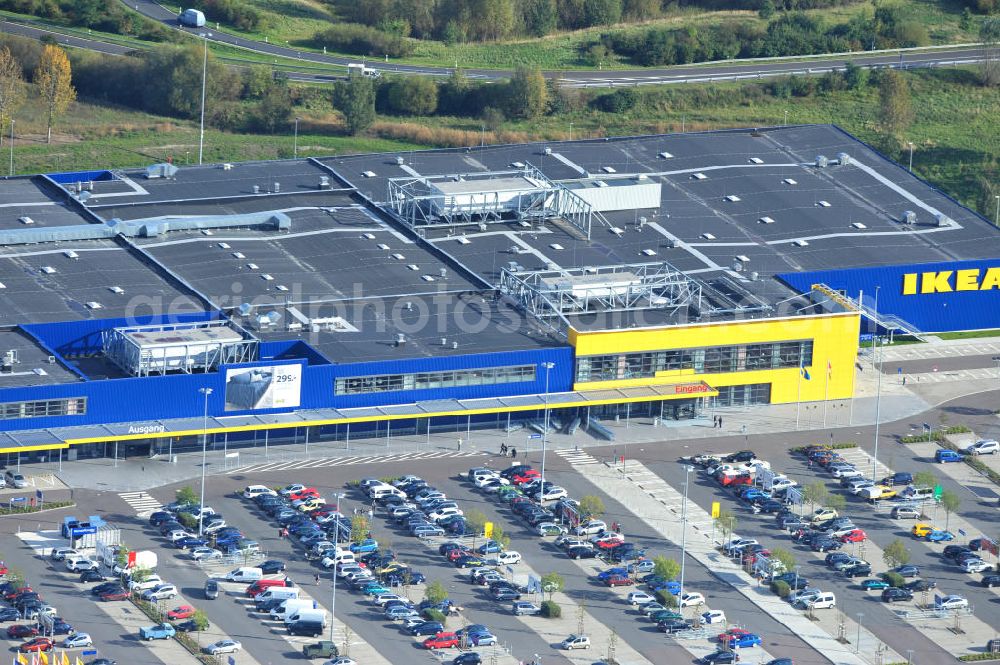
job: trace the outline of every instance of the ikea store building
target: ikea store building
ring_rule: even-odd
[[[198,447],[204,431],[212,450],[295,441],[344,441],[483,429],[539,428],[547,405],[555,428],[606,439],[614,436],[603,423],[617,418],[675,420],[703,418],[709,409],[851,398],[860,339],[867,335],[1000,328],[1000,236],[993,225],[834,126],[799,126],[388,154],[178,167],[169,162],[134,171],[101,170],[10,178],[0,184],[0,450],[7,462],[163,453]]]

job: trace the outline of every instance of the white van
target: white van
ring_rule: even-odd
[[[286,600],[277,607],[272,609],[269,616],[273,620],[283,620],[292,614],[296,614],[301,610],[312,610],[315,606],[315,602],[310,599],[304,599],[297,598]]]
[[[807,606],[811,609],[823,609],[834,608],[836,605],[835,593],[831,592],[824,592],[807,602]]]
[[[272,600],[281,600],[298,599],[300,590],[300,587],[270,587],[254,596],[254,602],[262,602]]]
[[[933,498],[934,494],[934,489],[929,487],[918,487],[911,485],[903,489],[901,493],[901,496],[907,499],[914,500],[924,500]]]
[[[402,491],[390,485],[382,485],[380,486],[374,487],[369,491],[369,495],[372,500],[378,500],[385,497],[394,495],[402,498],[406,498],[406,494]]]
[[[264,577],[262,570],[258,567],[240,567],[228,573],[225,579],[232,582],[254,582],[260,580]]]
[[[276,492],[272,489],[263,485],[248,485],[243,492],[243,497],[247,499],[252,499],[258,496],[267,494],[268,495],[276,495]]]
[[[353,564],[357,563],[354,553],[349,550],[338,549],[333,557],[324,557],[320,563],[326,568],[331,568],[335,566]]]
[[[300,621],[313,621],[322,622],[323,626],[327,626],[328,618],[328,614],[326,610],[322,609],[301,609],[285,616],[284,623],[287,625]]]

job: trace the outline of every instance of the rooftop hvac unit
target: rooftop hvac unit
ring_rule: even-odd
[[[275,193],[279,193],[280,191],[280,183],[278,182],[274,182],[273,185],[273,190],[271,190]]]
[[[396,164],[401,166],[405,164],[405,159],[401,156],[397,156],[396,159]]]
[[[405,334],[399,332],[396,337],[395,345],[398,347],[404,346],[406,342]]]
[[[19,217],[19,222],[25,225],[32,225],[35,223],[33,219],[31,217],[27,216],[21,216],[23,217]]]
[[[453,341],[451,345],[452,350],[453,349],[457,349],[458,347],[458,343],[457,341]]]
[[[545,147],[543,151],[544,154],[547,155],[551,155],[552,153],[552,149],[549,147]]]
[[[178,171],[178,167],[170,163],[158,163],[150,166],[146,168],[145,179],[167,178],[171,178],[175,176]]]
[[[754,271],[749,274],[749,278],[750,280],[755,282],[759,280],[759,273],[756,271]]]
[[[70,259],[79,259],[79,255],[74,251],[70,250],[67,250],[63,252],[66,257]]]
[[[447,338],[443,337],[440,340],[442,348],[447,346]]]
[[[252,310],[252,306],[248,303],[241,303],[237,309],[238,313],[242,316],[248,316]]]
[[[915,225],[917,220],[916,214],[913,210],[908,210],[903,212],[900,221],[903,223],[910,225]]]
[[[945,214],[939,212],[935,214],[935,216],[938,226],[941,227],[949,226],[953,224],[953,220]]]
[[[665,151],[659,153],[659,157],[663,159],[669,159],[674,157],[671,153]]]
[[[329,176],[324,175],[320,177],[319,186],[318,184],[319,189],[324,189],[329,188],[330,185]]]
[[[818,168],[825,168],[828,166],[829,162],[828,158],[823,155],[818,155],[815,159],[815,166]]]
[[[118,295],[123,295],[125,292],[123,288],[119,286],[112,286],[108,288],[112,292]]]
[[[445,268],[441,268],[439,272],[441,278],[443,279],[447,277],[447,269]]]
[[[253,185],[252,189],[252,193],[255,194],[260,194],[260,186],[258,185]]]
[[[851,162],[851,158],[849,154],[845,152],[838,153],[837,159],[840,165],[843,166],[849,165]]]

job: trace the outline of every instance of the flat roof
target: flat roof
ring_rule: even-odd
[[[527,177],[515,176],[511,177],[497,177],[463,180],[435,180],[429,183],[430,187],[437,190],[443,194],[465,194],[483,192],[514,192],[534,190],[539,188],[541,184]]]
[[[0,359],[12,351],[16,354],[18,362],[13,364],[10,372],[0,372],[0,388],[24,387],[68,383],[83,380],[75,374],[57,362],[49,362],[50,354],[36,343],[33,339],[22,331],[17,329],[0,329]]]
[[[0,230],[22,229],[86,224],[91,223],[76,211],[70,209],[57,190],[38,176],[5,179],[0,186]]]

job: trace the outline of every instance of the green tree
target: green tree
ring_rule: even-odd
[[[8,47],[4,46],[0,51],[0,145],[2,145],[2,137],[6,119],[12,117],[23,102],[25,93],[24,87],[22,66],[13,55]]]
[[[724,510],[720,510],[718,519],[716,517],[716,527],[720,530],[723,542],[727,542],[737,527],[738,519],[732,511]]]
[[[564,587],[565,583],[563,578],[558,572],[549,572],[542,576],[540,580],[542,591],[548,594],[548,599],[551,601],[553,594],[561,591]]]
[[[773,548],[771,551],[771,559],[780,562],[785,571],[793,571],[796,565],[796,559],[794,554],[788,550],[783,548]]]
[[[175,500],[179,503],[191,505],[199,504],[199,496],[191,486],[185,486],[175,491]]]
[[[425,588],[424,597],[429,603],[436,604],[440,603],[448,598],[448,593],[442,582],[435,580],[428,583]]]
[[[354,543],[360,543],[365,539],[370,530],[370,526],[367,516],[359,514],[355,514],[351,520],[351,541]]]
[[[515,72],[508,86],[507,104],[509,116],[531,119],[541,115],[546,111],[548,90],[544,77],[539,69],[531,69],[524,67],[519,67]]]
[[[386,97],[390,110],[399,114],[423,116],[433,115],[438,106],[438,85],[431,77],[419,76],[410,76],[394,80],[389,84]]]
[[[917,487],[921,487],[934,488],[938,483],[937,475],[930,471],[919,471],[913,475],[913,484]]]
[[[492,540],[500,544],[501,547],[506,550],[510,545],[511,539],[509,535],[505,533],[501,525],[494,522]]]
[[[488,519],[486,515],[481,511],[477,509],[470,509],[464,515],[468,532],[476,536],[482,536],[484,532],[484,526]]]
[[[840,494],[836,494],[830,493],[827,497],[824,503],[825,507],[838,511],[838,512],[843,511],[846,506],[846,500],[844,496]]]
[[[595,495],[586,495],[580,498],[578,508],[581,520],[592,519],[599,519],[605,514],[606,508],[601,498]]]
[[[254,124],[261,130],[266,131],[272,134],[288,126],[292,110],[292,102],[287,85],[275,83],[270,86],[253,109]]]
[[[376,117],[375,108],[375,85],[371,78],[360,76],[352,76],[346,81],[338,81],[334,87],[333,104],[344,116],[346,125],[350,134],[355,135],[360,134],[374,123]]]
[[[883,133],[889,136],[897,137],[911,125],[914,116],[908,82],[901,73],[895,70],[882,70],[879,88],[880,117]]]
[[[942,490],[940,497],[940,503],[946,514],[946,518],[945,529],[948,529],[950,521],[950,515],[958,510],[961,505],[961,499],[955,492],[948,490]]]
[[[980,80],[985,87],[992,87],[1000,84],[1000,16],[992,16],[983,20],[979,33],[980,40],[983,44],[983,59],[980,65]]]
[[[843,73],[846,84],[849,89],[858,90],[864,87],[868,80],[868,70],[855,64],[852,62],[848,62]]]
[[[523,20],[525,28],[529,35],[536,37],[543,37],[555,30],[557,26],[557,8],[555,0],[524,0],[522,7]]]
[[[903,542],[903,541],[897,538],[892,541],[883,549],[882,558],[886,565],[891,569],[904,565],[910,561],[911,554]]]
[[[654,566],[653,573],[667,580],[672,580],[676,579],[680,572],[680,565],[676,560],[660,555],[652,558]]]
[[[585,23],[589,26],[606,25],[611,25],[621,20],[622,8],[621,0],[584,0],[583,6],[584,18]]]
[[[264,96],[273,83],[273,74],[271,69],[264,65],[252,65],[243,69],[241,78],[242,88],[242,96],[247,99],[258,99]]]
[[[202,610],[196,610],[192,617],[197,631],[202,632],[209,627],[209,621],[206,613]]]
[[[825,484],[821,482],[814,482],[804,487],[802,491],[803,500],[812,508],[818,505],[824,506],[829,496],[828,490]]]

